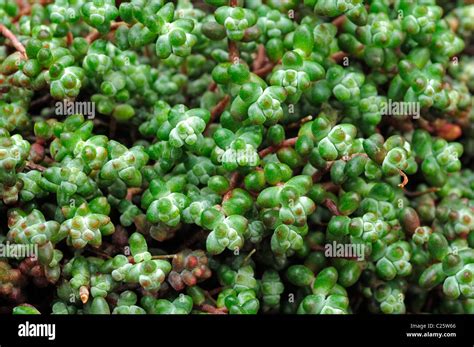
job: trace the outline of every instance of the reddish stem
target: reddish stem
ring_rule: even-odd
[[[320,185],[327,191],[330,192],[337,194],[340,190],[341,188],[340,186],[333,183],[334,182],[328,181],[330,182],[325,182]]]
[[[256,57],[252,65],[252,70],[254,71],[260,69],[263,65],[265,61],[266,58],[265,49],[264,45],[260,44],[258,47]]]
[[[208,90],[213,92],[217,90],[217,84],[214,82],[212,82],[209,86]]]
[[[327,199],[325,199],[323,203],[329,211],[333,214],[337,216],[340,216],[341,214],[333,200]]]
[[[348,54],[346,52],[340,51],[335,53],[330,57],[334,60],[338,63],[339,63],[346,57],[348,57]]]
[[[87,247],[87,250],[99,256],[103,257],[107,259],[111,259],[112,257],[108,254],[104,252],[97,248],[90,246],[92,247]]]
[[[407,176],[402,170],[398,170],[400,175],[401,175],[403,179],[402,184],[401,182],[398,186],[402,188],[405,187],[405,186],[408,182],[409,181]]]
[[[210,124],[214,122],[218,116],[220,116],[225,109],[230,100],[230,96],[229,95],[225,95],[218,104],[217,103],[211,111],[211,115],[209,123]]]
[[[10,40],[13,46],[17,51],[21,53],[24,58],[26,59],[28,58],[26,52],[25,48],[18,39],[5,25],[1,24],[0,25],[0,33],[6,38]]]
[[[227,314],[227,309],[225,308],[217,308],[211,305],[208,304],[204,304],[198,307],[205,312],[213,314]]]
[[[231,197],[233,189],[236,187],[237,187],[240,176],[238,172],[234,172],[231,177],[230,182],[229,188],[223,197],[223,202],[228,200]]]
[[[92,32],[88,34],[85,38],[89,44],[96,40],[100,38],[101,34],[96,30],[93,30]],[[112,22],[110,26],[110,29],[109,34],[111,33],[120,27],[121,25],[125,25],[129,26],[129,24],[125,22],[121,21],[122,22]]]
[[[432,187],[422,191],[417,191],[415,192],[409,191],[405,189],[404,190],[405,195],[409,196],[410,197],[416,197],[427,194],[439,191],[439,188],[437,187]]]
[[[429,132],[429,133],[433,133],[435,131],[434,127],[430,124],[430,122],[423,118],[419,118],[418,121],[419,124],[421,128]]]
[[[344,23],[346,19],[346,17],[345,15],[341,15],[341,16],[335,18],[332,22],[333,26],[334,25],[340,29]]]
[[[300,119],[300,120],[293,123],[290,123],[287,127],[287,129],[296,129],[302,127],[300,126],[312,120],[314,118],[310,115]]]
[[[229,59],[231,63],[237,63],[239,60],[239,53],[236,42],[229,39],[228,38],[228,43]],[[238,7],[238,0],[230,0],[229,2],[229,6],[232,7]]]
[[[26,163],[26,167],[32,170],[37,170],[42,172],[46,170],[46,167],[42,166],[43,165],[37,164],[29,161]]]
[[[134,195],[140,194],[143,190],[142,188],[138,187],[132,187],[127,189],[126,200],[131,201]]]
[[[25,2],[21,0],[18,0],[17,3],[18,5],[20,10],[17,16],[15,18],[14,16],[13,22],[17,22],[21,17],[28,15],[31,13],[31,6],[28,1]]]
[[[273,69],[275,65],[274,63],[270,63],[262,67],[257,70],[256,70],[252,72],[260,77],[264,77],[273,70]]]
[[[262,158],[268,155],[277,151],[278,149],[286,147],[290,147],[294,146],[298,138],[299,137],[295,137],[293,138],[287,139],[283,141],[280,145],[274,146],[270,146],[260,151],[259,154],[260,158]]]
[[[72,43],[74,38],[72,32],[69,31],[67,34],[66,39],[67,44],[69,47]]]
[[[239,61],[239,53],[238,48],[236,42],[229,39],[228,40],[228,45],[229,57],[229,61],[234,64],[238,63]]]
[[[48,93],[39,98],[34,100],[30,103],[30,107],[35,107],[48,101],[51,99],[51,94]]]

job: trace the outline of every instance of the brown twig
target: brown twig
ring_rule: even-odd
[[[34,100],[30,103],[30,108],[35,107],[44,103],[50,100],[51,98],[51,94],[47,93],[39,98]]]
[[[236,42],[229,39],[228,42],[229,60],[231,63],[236,64],[240,61],[239,54],[238,48]]]
[[[117,128],[117,122],[115,118],[116,117],[111,116],[110,118],[109,125],[109,137],[111,138],[115,137],[116,132]]]
[[[325,247],[322,245],[316,244],[314,244],[310,246],[310,249],[314,251],[323,251],[323,252],[325,251]]]
[[[10,40],[13,46],[16,50],[16,51],[20,52],[23,58],[25,59],[29,58],[27,56],[25,47],[23,45],[18,39],[5,25],[1,24],[0,25],[0,33],[6,38]]]
[[[334,162],[332,161],[328,162],[327,162],[325,167],[321,169],[319,169],[312,175],[312,179],[314,183],[319,182],[322,178],[331,168]]]
[[[169,254],[167,255],[158,255],[152,256],[152,259],[173,259],[178,255],[174,254]]]
[[[217,306],[217,302],[210,293],[209,291],[205,290],[204,289],[204,293],[207,298],[215,305]]]
[[[337,185],[330,181],[322,183],[321,184],[322,187],[325,191],[330,192],[336,194],[341,190],[341,187],[338,185]]]
[[[210,127],[224,111],[228,104],[230,100],[230,96],[229,95],[225,95],[212,109],[210,112],[210,117],[209,121],[206,126],[206,128],[204,132],[204,135],[208,133]]]
[[[398,169],[400,175],[401,175],[403,179],[402,184],[401,182],[398,186],[402,188],[405,187],[405,186],[408,182],[409,181],[407,176],[403,171],[399,169],[399,171]]]
[[[266,56],[265,49],[264,45],[260,44],[257,49],[257,53],[254,62],[253,60],[252,69],[254,71],[260,69],[263,65],[266,59]]]
[[[429,133],[433,133],[435,130],[435,128],[431,125],[429,121],[421,117],[418,120],[418,122],[421,128],[429,132]]]
[[[439,191],[440,188],[436,187],[432,187],[422,191],[418,191],[414,192],[403,189],[405,194],[406,195],[410,197],[416,197],[431,193],[433,193]]]
[[[66,38],[66,42],[69,47],[72,43],[74,38],[72,32],[69,31],[67,34]]]
[[[17,4],[18,4],[20,10],[16,17],[14,17],[13,22],[17,22],[21,17],[28,15],[31,13],[31,8],[32,8],[28,1],[17,0]]]
[[[126,200],[130,201],[132,200],[134,195],[140,194],[143,190],[142,188],[138,187],[132,187],[127,189]]]
[[[314,118],[310,115],[300,119],[300,120],[293,123],[291,123],[285,128],[290,129],[297,129],[301,127],[301,125],[302,125],[312,120]]]
[[[269,73],[272,71],[275,66],[275,64],[273,63],[268,63],[268,64],[264,66],[257,70],[253,71],[253,73],[260,77],[264,77]]]
[[[340,29],[346,20],[346,16],[344,15],[340,15],[340,16],[335,18],[332,22],[332,24],[336,26],[339,30]]]
[[[250,259],[255,252],[256,254],[256,249],[254,248],[245,258],[243,261],[243,265],[245,265]]]
[[[213,82],[209,85],[208,90],[214,92],[217,90],[217,84],[214,82]]]
[[[299,137],[293,137],[295,138],[290,138],[283,141],[280,145],[274,146],[270,146],[266,148],[265,148],[258,153],[260,157],[261,158],[262,158],[270,154],[275,152],[281,148],[294,146],[298,138]]]
[[[240,176],[238,172],[234,172],[231,177],[230,181],[230,185],[231,189],[233,189],[237,186],[238,182]]]
[[[237,172],[234,172],[231,176],[230,181],[229,188],[225,194],[224,193],[223,199],[222,201],[224,202],[231,198],[232,193],[233,189],[237,187],[240,176],[241,175]]]
[[[227,314],[227,308],[217,308],[211,305],[207,304],[204,304],[198,307],[205,312],[213,314]]]
[[[87,247],[87,250],[99,256],[103,257],[107,259],[111,259],[112,257],[108,254],[96,248],[91,247]]]
[[[46,167],[43,166],[39,164],[34,163],[30,161],[29,160],[26,164],[26,166],[28,169],[41,171],[42,172],[46,170]]]
[[[98,31],[94,29],[94,30],[89,33],[85,38],[86,40],[89,44],[98,39],[102,36],[101,35]],[[113,32],[114,31],[122,25],[126,25],[129,26],[129,24],[125,22],[121,21],[122,22],[112,22],[110,26],[110,30],[109,33]]]
[[[225,95],[213,108],[211,111],[211,115],[210,119],[209,124],[213,123],[217,118],[219,116],[220,116],[225,109],[230,100],[230,96],[229,95]]]
[[[342,51],[339,51],[332,54],[331,58],[337,62],[338,63],[339,63],[346,57],[348,57],[348,55],[347,53]]]
[[[323,201],[323,205],[333,214],[337,216],[340,216],[341,214],[337,207],[337,205],[330,199],[326,199]]]
[[[238,63],[239,61],[239,53],[237,45],[235,41],[228,39],[228,41],[229,61],[232,63]],[[230,0],[229,2],[229,6],[232,7],[238,7],[238,0]]]

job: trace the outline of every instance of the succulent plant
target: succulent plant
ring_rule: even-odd
[[[0,241],[37,253],[0,256],[0,312],[71,314],[240,314],[463,313],[474,313],[474,171],[473,57],[474,7],[462,1],[308,0],[303,1],[151,0],[58,0],[33,2],[0,0],[0,222]]]

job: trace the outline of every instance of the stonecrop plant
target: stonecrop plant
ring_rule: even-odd
[[[123,0],[0,0],[0,314],[241,314],[474,313],[474,4],[470,1],[402,0]]]

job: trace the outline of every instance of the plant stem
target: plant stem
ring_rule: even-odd
[[[402,188],[407,184],[409,180],[408,179],[407,175],[401,170],[398,170],[400,175],[401,175],[403,179],[402,184],[401,182],[398,186]]]
[[[46,167],[42,166],[43,165],[37,164],[29,161],[26,163],[26,167],[32,170],[37,170],[42,172],[46,170]]]
[[[218,116],[220,116],[225,109],[230,100],[230,96],[229,95],[225,95],[218,104],[215,105],[211,111],[211,117],[209,123],[210,124],[214,122]]]
[[[254,253],[256,253],[256,249],[254,248],[245,258],[243,261],[243,264],[246,264]]]
[[[129,201],[131,201],[134,195],[140,194],[143,190],[142,188],[138,187],[127,188],[127,194],[125,199]]]
[[[169,254],[165,255],[158,255],[152,256],[152,259],[172,259],[176,257],[178,255],[174,254]]]
[[[427,194],[439,191],[439,188],[437,187],[432,187],[422,191],[420,191],[412,192],[405,189],[404,190],[405,195],[409,196],[410,197],[416,197]]]
[[[274,63],[270,63],[262,67],[257,70],[256,70],[252,72],[260,77],[264,77],[269,73],[272,71],[275,66],[275,64]]]
[[[205,304],[202,305],[198,307],[205,312],[213,314],[225,314],[227,313],[227,309],[225,308],[217,308],[211,305]]]
[[[312,115],[309,115],[301,119],[300,120],[293,123],[291,123],[285,128],[290,129],[296,129],[300,127],[302,125],[312,120],[313,119]]]
[[[274,146],[270,146],[258,152],[259,155],[261,159],[262,158],[270,154],[275,152],[281,148],[294,146],[298,138],[299,137],[293,137],[295,138],[290,138],[283,141],[280,145]]]
[[[98,39],[102,36],[101,35],[98,31],[94,29],[94,30],[89,33],[85,38],[86,40],[89,44]],[[126,25],[129,26],[129,24],[125,22],[121,21],[122,22],[112,22],[111,24],[109,33],[110,33],[114,31],[119,27],[122,25]]]
[[[337,216],[340,216],[341,214],[337,207],[337,205],[330,199],[325,199],[323,203],[329,211],[333,214]]]
[[[338,63],[339,63],[346,57],[348,57],[348,55],[347,53],[342,51],[335,52],[337,53],[332,54],[331,58],[337,62]]]
[[[235,41],[228,39],[229,60],[229,61],[234,64],[240,63],[239,62],[239,53],[237,45]]]
[[[264,65],[266,58],[265,48],[263,44],[260,44],[257,49],[257,54],[255,59],[252,65],[252,70],[254,71],[259,69]]]
[[[340,29],[346,20],[346,16],[345,15],[341,15],[337,17],[336,17],[331,23],[337,27],[339,29]]]
[[[27,56],[25,47],[23,45],[18,39],[5,25],[1,24],[0,25],[0,32],[3,36],[11,41],[13,46],[17,51],[21,53],[24,59],[25,59],[29,58]]]
[[[239,53],[238,49],[237,44],[235,41],[231,40],[228,38],[229,61],[234,64],[237,64],[239,61]],[[238,5],[238,0],[230,0],[229,2],[229,6],[232,7],[237,7]]]
[[[229,188],[225,194],[224,194],[222,202],[228,201],[227,200],[231,197],[233,189],[236,187],[237,187],[240,176],[238,172],[234,172],[231,177],[230,182]]]

